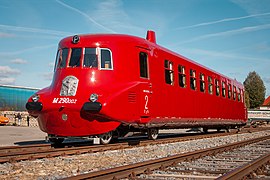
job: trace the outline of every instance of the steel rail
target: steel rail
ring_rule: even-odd
[[[167,138],[155,140],[143,140],[141,141],[137,139],[126,142],[114,144],[105,145],[86,146],[74,147],[54,148],[50,148],[50,144],[35,145],[21,146],[16,146],[0,147],[0,163],[10,162],[14,162],[24,160],[30,160],[50,157],[54,157],[66,155],[70,155],[88,153],[93,153],[103,151],[122,149],[126,148],[130,148],[134,146],[142,146],[159,144],[179,142],[198,139],[218,137],[232,135],[236,133],[236,131],[228,133],[218,133],[202,134],[198,135],[197,133],[193,133],[188,135],[185,134],[184,136],[171,138]],[[258,128],[250,130],[245,129],[249,132],[250,131],[269,130],[264,128]],[[72,146],[71,143],[64,144],[64,146]]]
[[[239,142],[234,143],[206,149],[194,151],[195,152],[190,152],[163,158],[137,163],[135,164],[122,166],[110,169],[100,171],[92,172],[80,175],[64,178],[64,180],[74,180],[93,179],[97,180],[110,179],[118,179],[130,177],[131,178],[135,178],[137,174],[138,175],[144,173],[149,173],[154,170],[159,169],[163,169],[167,167],[178,163],[182,161],[187,161],[203,157],[209,155],[211,155],[238,148],[245,145],[254,143],[265,140],[270,138],[270,136],[266,136],[262,137]]]
[[[230,180],[241,179],[247,176],[253,172],[260,168],[264,165],[270,162],[270,153],[267,154],[256,159],[248,163],[247,163],[240,167],[221,176],[222,177],[216,178],[219,180]]]
[[[186,136],[181,137],[167,138],[155,140],[145,140],[141,141],[137,139],[126,142],[114,144],[104,145],[96,145],[75,147],[53,148],[49,147],[52,146],[49,144],[21,146],[12,146],[4,147],[0,148],[0,163],[20,161],[21,160],[29,160],[50,157],[54,157],[64,155],[69,155],[87,153],[93,153],[103,151],[114,150],[126,148],[130,148],[134,146],[142,146],[158,144],[171,143],[192,140],[206,138],[210,138],[231,135],[236,133],[233,132],[231,133],[222,133],[202,134],[198,135],[193,133]],[[68,146],[73,144],[67,143],[62,145]]]

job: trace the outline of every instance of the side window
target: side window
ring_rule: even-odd
[[[196,71],[191,69],[190,70],[190,87],[192,90],[196,90]]]
[[[174,79],[173,72],[174,74],[173,67],[173,62],[169,61],[170,60],[165,60],[165,65],[164,63],[165,71],[165,82],[168,84],[173,85],[174,83]]]
[[[139,55],[140,71],[140,77],[144,78],[148,78],[148,67],[147,54],[143,52],[140,52]]]
[[[236,100],[236,88],[237,87],[233,86],[233,100]]]
[[[98,63],[97,65],[97,57],[96,48],[85,48],[84,52],[84,56],[83,67],[88,67],[92,68],[93,67],[97,67]]]
[[[181,65],[178,65],[178,70],[179,84],[180,87],[185,88],[186,86],[186,80],[185,67]]]
[[[200,73],[200,90],[201,92],[205,92],[205,78],[203,77],[205,77],[203,73]]]
[[[82,50],[81,48],[72,48],[71,51],[71,55],[69,63],[69,67],[78,67],[80,66],[80,62]]]
[[[111,52],[109,49],[101,49],[101,69],[113,69],[112,57]]]
[[[238,93],[237,91],[238,95],[238,100],[240,103],[241,99],[241,90],[242,89],[238,88]]]
[[[225,97],[226,97],[226,86],[224,81],[222,81],[222,96]]]
[[[231,99],[232,93],[231,84],[228,84],[228,98]]]
[[[62,48],[64,49],[59,49],[59,51],[58,51],[56,59],[56,63],[55,67],[59,68],[63,68],[66,67],[66,63],[68,55],[68,49],[66,48]]]
[[[219,80],[215,79],[216,95],[217,96],[221,95],[220,94],[220,89]]]
[[[208,77],[208,90],[209,94],[213,94],[213,84],[212,77]]]

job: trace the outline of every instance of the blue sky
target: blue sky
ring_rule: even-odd
[[[249,72],[255,71],[261,76],[267,89],[267,95],[270,95],[270,0],[108,0],[104,1],[100,0],[0,0],[0,84],[34,87],[41,88],[50,85],[52,77],[53,68],[58,42],[63,38],[70,35],[92,33],[116,33],[127,34],[144,37],[148,29],[155,30],[158,44],[176,52],[210,68],[237,80],[243,83]]]

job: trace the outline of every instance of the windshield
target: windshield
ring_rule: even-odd
[[[72,67],[72,68],[76,67],[91,68],[98,68],[104,70],[112,70],[113,68],[112,53],[110,49],[104,48],[62,48],[64,49],[59,49],[57,54],[55,67],[60,68],[66,68]]]
[[[97,61],[96,48],[85,48],[84,59],[84,67],[97,67],[98,64]]]
[[[69,67],[78,67],[80,66],[80,62],[82,50],[81,48],[72,48],[71,51],[71,55],[69,63]]]
[[[66,48],[62,49],[59,49],[57,54],[55,67],[60,68],[62,68],[66,66],[66,62],[68,54],[68,49]]]

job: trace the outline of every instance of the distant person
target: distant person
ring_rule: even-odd
[[[18,125],[21,126],[21,123],[22,117],[20,113],[17,114],[18,121]]]
[[[27,124],[28,128],[30,125],[30,118],[31,117],[27,116]]]
[[[16,123],[16,121],[17,115],[15,113],[14,116],[14,126],[18,125]]]

